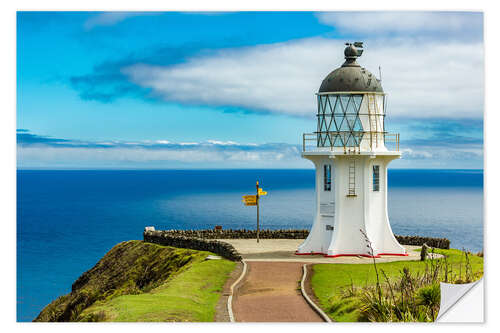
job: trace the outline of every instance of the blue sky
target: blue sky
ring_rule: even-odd
[[[392,132],[400,132],[403,157],[391,166],[402,168],[483,168],[483,112],[484,84],[483,17],[481,13],[453,12],[242,12],[224,13],[36,12],[19,12],[17,16],[17,147],[19,168],[310,168],[313,164],[300,158],[301,134],[315,130],[316,93],[323,78],[342,63],[343,42],[361,40],[365,42],[365,53],[359,62],[378,76],[378,66],[382,67],[382,84],[388,96],[386,127]]]

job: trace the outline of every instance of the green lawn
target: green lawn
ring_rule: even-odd
[[[311,280],[312,287],[322,309],[335,321],[348,322],[358,321],[359,309],[359,299],[355,297],[349,297],[343,292],[352,284],[356,287],[362,287],[368,285],[373,285],[377,282],[373,264],[318,264],[313,266],[313,274]],[[390,279],[400,276],[401,272],[404,267],[408,267],[412,273],[425,271],[426,263],[419,261],[398,261],[400,262],[381,263],[377,263],[381,280],[384,281],[381,271],[382,269]],[[455,275],[465,277],[465,258],[462,251],[454,249],[448,250],[436,250],[437,253],[444,254]],[[483,270],[483,258],[472,254],[470,261],[473,273],[482,274]]]
[[[82,312],[80,318],[86,320],[131,322],[144,321],[174,321],[207,322],[214,321],[215,310],[222,288],[230,273],[235,267],[236,263],[224,259],[218,260],[196,261],[158,287],[146,293],[135,295],[122,295],[109,300],[97,302]]]

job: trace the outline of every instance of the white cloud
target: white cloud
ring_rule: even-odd
[[[420,151],[416,151],[410,148],[406,148],[401,150],[402,155],[404,158],[417,159],[430,159],[434,156],[433,155],[431,152],[419,150]]]
[[[81,142],[68,142],[63,146],[58,143],[25,143],[17,146],[17,160],[19,168],[172,168],[178,167],[185,168],[312,168],[313,164],[299,155],[301,147],[289,144],[229,144],[223,141],[211,140],[201,143],[192,143],[188,145],[177,143],[162,143],[158,140],[154,142],[117,142],[109,143],[103,147],[103,143]],[[395,161],[390,167],[402,167],[422,168],[442,167],[455,168],[482,167],[483,151],[481,145],[470,145],[464,147],[460,144],[445,147],[429,146],[411,146],[405,145],[402,150],[403,158]]]
[[[314,115],[316,111],[315,95],[325,75],[343,63],[343,41],[320,38],[310,38],[281,43],[236,49],[222,50],[215,55],[190,58],[186,63],[169,66],[157,66],[138,64],[123,68],[122,72],[133,82],[143,87],[152,89],[152,94],[164,100],[190,104],[242,107],[246,109],[295,115]],[[358,62],[378,76],[378,66],[382,66],[383,88],[389,94],[388,113],[395,116],[473,118],[482,117],[483,107],[483,42],[421,40],[392,38],[388,39],[365,40],[365,52]]]
[[[106,12],[102,13],[96,14],[88,19],[84,24],[84,30],[90,30],[98,26],[111,26],[123,21],[128,18],[136,16],[150,15],[154,15],[156,13],[136,12]]]
[[[214,143],[192,143],[188,145],[178,144],[161,144],[154,146],[144,144],[128,145],[127,142],[122,142],[108,148],[101,148],[97,146],[79,146],[73,147],[69,145],[62,147],[53,145],[37,144],[21,146],[17,147],[18,167],[23,168],[43,167],[56,168],[122,167],[159,168],[168,168],[178,166],[200,168],[208,167],[227,168],[305,168],[312,167],[312,163],[301,158],[299,151],[296,146],[285,144],[268,145],[268,144],[252,146],[247,145],[229,144],[221,141],[209,140]]]
[[[216,145],[238,145],[238,143],[233,141],[225,141],[211,140],[207,140],[208,143]]]
[[[449,148],[424,147],[424,148],[415,147],[415,149],[409,148],[402,149],[402,160],[412,161],[419,160],[425,163],[428,163],[430,167],[437,163],[445,164],[448,163],[452,163],[455,161],[463,162],[465,164],[472,162],[476,163],[476,169],[479,164],[482,168],[483,149],[479,147],[471,148],[459,148],[455,147]]]
[[[342,32],[353,33],[373,34],[390,33],[407,33],[411,32],[422,34],[436,32],[441,34],[458,33],[457,37],[464,38],[463,34],[468,35],[482,35],[483,23],[483,17],[482,13],[461,12],[399,11],[382,11],[380,12],[373,11],[369,12],[326,12],[318,13],[317,16],[320,22],[334,27]]]

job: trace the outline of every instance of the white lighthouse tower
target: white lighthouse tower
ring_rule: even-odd
[[[387,166],[393,159],[400,158],[399,145],[399,134],[388,134],[385,129],[385,95],[379,79],[358,64],[356,60],[362,53],[362,43],[346,43],[345,60],[341,67],[331,72],[323,81],[317,94],[318,111],[317,116],[317,132],[303,135],[303,149],[302,156],[313,162],[316,169],[316,212],[314,222],[308,238],[299,246],[296,255],[321,254],[331,257],[355,255],[365,256],[396,255],[407,255],[405,248],[398,243],[390,227],[387,210]],[[367,237],[374,252],[367,247]]]

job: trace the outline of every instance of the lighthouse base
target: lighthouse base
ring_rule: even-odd
[[[314,222],[307,238],[297,249],[296,254],[321,254],[327,257],[354,256],[368,257],[393,256],[407,256],[406,249],[400,245],[394,236],[390,225],[387,209],[387,168],[389,163],[400,155],[385,153],[387,154],[359,155],[302,155],[315,164],[316,174],[316,212]]]
[[[302,253],[296,252],[295,255],[322,255],[325,257],[331,258],[342,257],[355,257],[376,258],[381,258],[381,256],[408,256],[408,254],[406,253],[381,253],[377,255],[374,256],[366,254],[342,254],[330,255],[323,253],[317,253],[319,252],[313,253]]]

